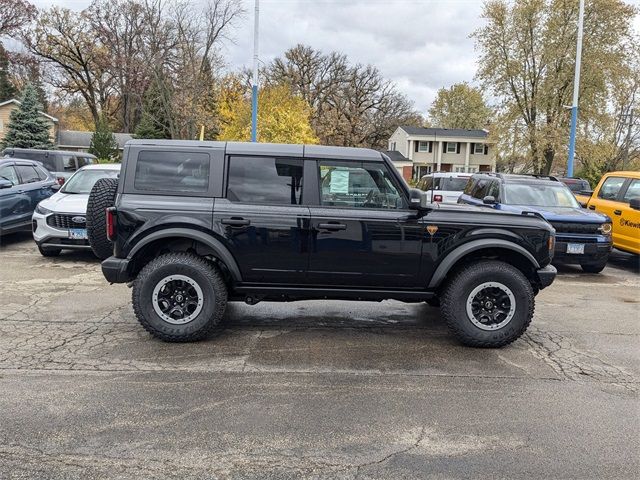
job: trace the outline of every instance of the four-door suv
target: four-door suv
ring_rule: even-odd
[[[98,180],[89,197],[88,224],[104,225],[106,207],[106,228],[88,228],[91,245],[113,246],[113,255],[102,263],[103,274],[110,283],[133,282],[132,303],[139,322],[153,335],[167,341],[189,341],[202,338],[221,320],[227,301],[285,301],[309,299],[438,301],[449,328],[464,344],[482,347],[502,347],[524,333],[532,318],[536,293],[553,282],[556,272],[551,263],[554,240],[553,227],[535,215],[502,213],[473,207],[430,204],[422,191],[409,189],[389,159],[381,153],[366,149],[320,146],[222,142],[132,140],[126,144],[120,178]]]
[[[47,170],[53,174],[60,186],[77,170],[83,167],[97,162],[97,158],[93,155],[88,153],[70,151],[17,148],[8,148],[3,151],[3,155],[7,157],[17,157],[37,161],[41,163]]]
[[[23,159],[11,158],[0,158],[0,235],[17,231],[31,229],[31,217],[34,210],[40,201],[53,195],[59,186],[51,174],[38,162]]]
[[[589,199],[587,205],[588,209],[597,211],[607,215],[613,220],[613,247],[631,253],[640,254],[640,172],[636,171],[621,172],[611,172],[604,175]]]
[[[483,206],[503,211],[516,212],[534,212],[549,221],[556,231],[556,241],[554,259],[565,263],[580,264],[583,270],[590,273],[598,273],[605,268],[612,246],[611,233],[611,220],[605,215],[595,213],[581,208],[574,196],[567,186],[553,177],[526,175],[492,174],[474,174],[460,198],[459,203]]]

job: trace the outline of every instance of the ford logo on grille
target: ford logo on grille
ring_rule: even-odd
[[[74,223],[82,223],[82,224],[86,223],[86,218],[81,216],[76,216],[71,218]]]

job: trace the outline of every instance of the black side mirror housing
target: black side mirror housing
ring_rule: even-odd
[[[56,182],[50,187],[53,191],[59,191],[61,187],[61,185]]]
[[[415,210],[428,210],[428,200],[426,194],[422,191],[415,188],[409,189],[409,208]]]
[[[631,199],[630,200],[630,207],[635,210],[640,210],[640,197],[635,197]]]
[[[497,203],[495,197],[490,195],[483,197],[483,204],[488,205],[494,205]]]
[[[11,188],[13,185],[14,184],[10,181],[4,179],[0,179],[0,189],[2,189]]]

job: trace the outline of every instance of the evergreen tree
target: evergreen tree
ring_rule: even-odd
[[[108,124],[105,118],[102,116],[92,137],[88,152],[96,156],[101,161],[111,161],[118,155],[118,146],[115,137]]]
[[[31,84],[27,84],[23,92],[20,106],[11,112],[6,134],[2,143],[2,147],[50,149],[55,148],[50,138],[50,126],[40,113],[42,106],[39,102],[37,93],[35,89]]]
[[[9,64],[9,60],[8,55],[1,42],[0,43],[0,102],[2,102],[14,98],[17,94],[17,90],[9,79],[8,70]]]
[[[164,81],[162,76],[157,76],[152,81],[146,91],[144,96],[142,117],[134,133],[136,138],[153,139],[171,139],[171,128],[170,119],[167,112],[171,104],[171,90]]]

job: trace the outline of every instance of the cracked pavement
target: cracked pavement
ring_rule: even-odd
[[[37,478],[263,479],[270,478],[364,479],[385,478],[637,478],[640,474],[640,406],[638,400],[640,372],[640,277],[638,259],[616,252],[602,275],[587,275],[573,267],[562,267],[557,282],[538,296],[535,317],[529,331],[513,345],[496,351],[460,347],[441,323],[438,310],[422,304],[316,301],[258,305],[230,304],[223,327],[208,340],[193,344],[166,344],[153,339],[137,324],[130,305],[130,289],[124,285],[108,285],[101,275],[98,261],[85,253],[65,253],[59,258],[41,258],[27,233],[0,238],[0,479]]]

